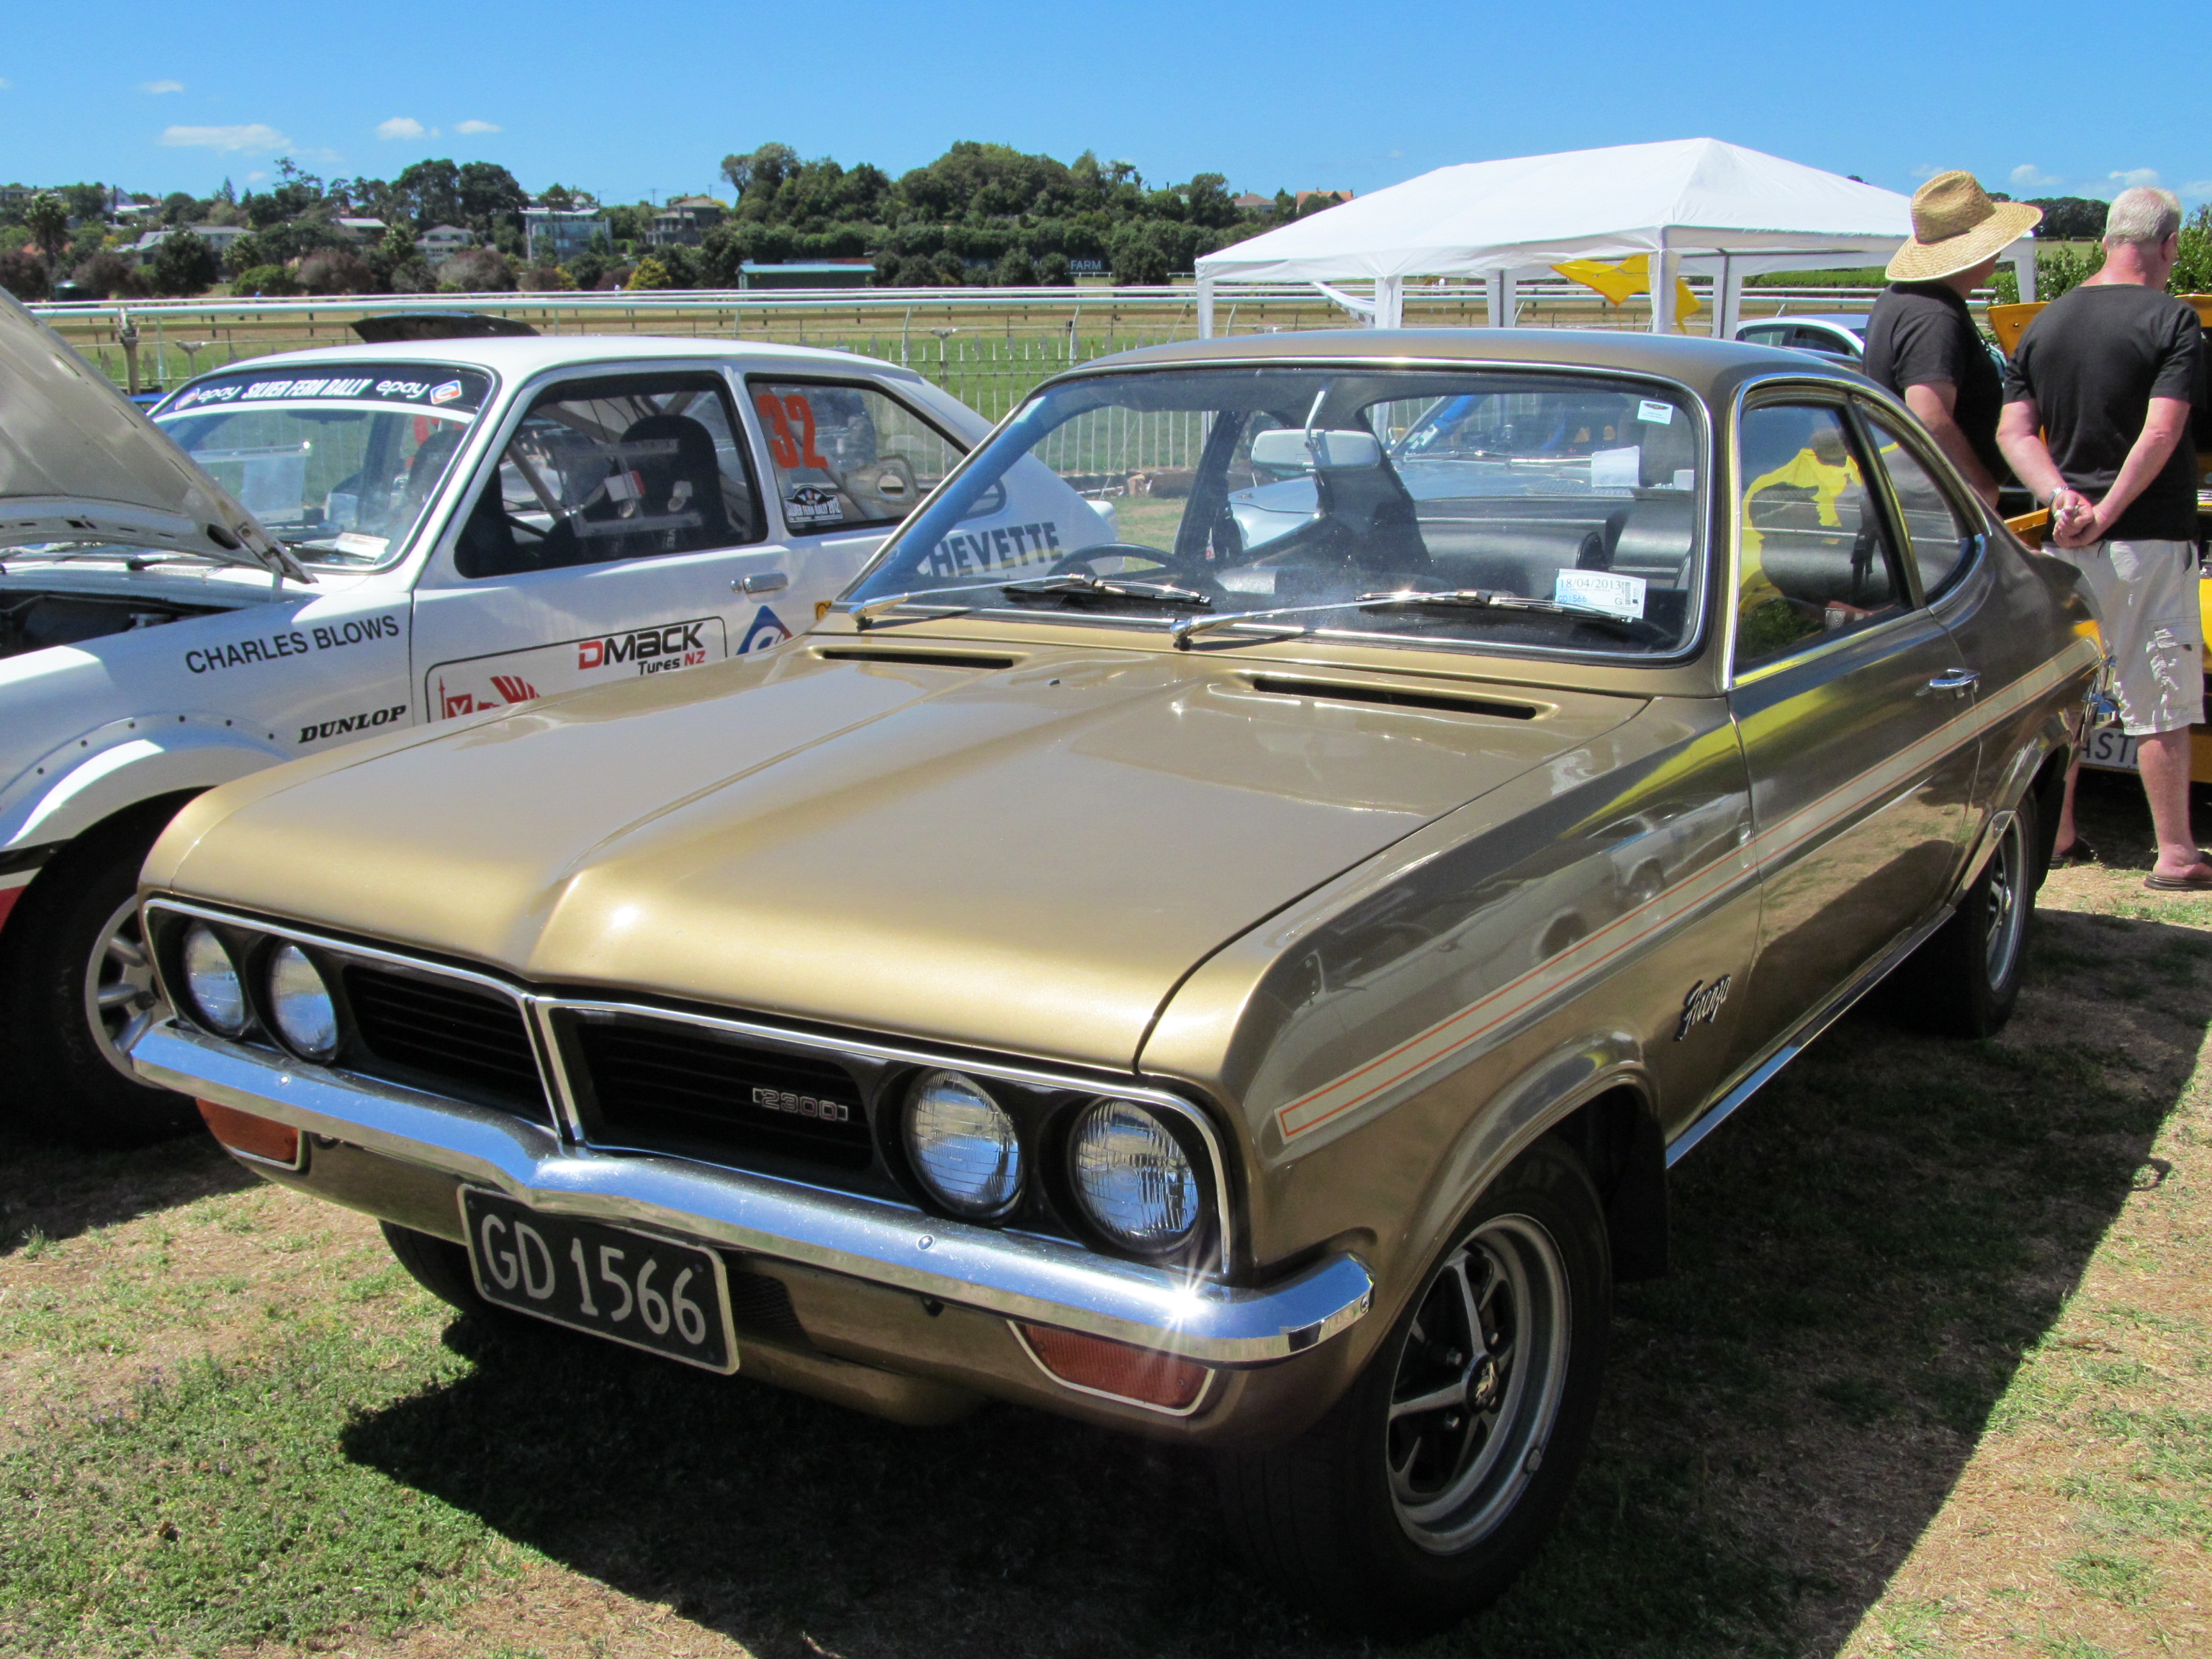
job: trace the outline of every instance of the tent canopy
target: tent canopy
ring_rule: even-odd
[[[1375,284],[1372,306],[1351,302],[1383,325],[1396,322],[1404,280],[1409,276],[1491,276],[1494,300],[1516,274],[1534,274],[1565,261],[1653,256],[1654,274],[1715,276],[1731,289],[1748,273],[1885,263],[1911,234],[1910,199],[1900,194],[1713,138],[1693,138],[1455,165],[1437,169],[1222,250],[1197,261],[1204,331],[1209,331],[1212,286],[1224,280]],[[1672,283],[1655,282],[1655,328],[1670,322]],[[2032,284],[2032,252],[2026,252],[2023,297]],[[2018,264],[2028,246],[2023,241],[2007,254]]]

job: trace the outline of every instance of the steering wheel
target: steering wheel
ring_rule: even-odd
[[[1080,572],[1110,580],[1117,577],[1135,580],[1164,580],[1191,587],[1217,600],[1227,595],[1212,573],[1195,562],[1179,560],[1174,554],[1138,544],[1109,541],[1064,554],[1048,571],[1048,577]],[[1095,568],[1095,561],[1115,557],[1139,559],[1157,568],[1149,571],[1107,573]]]

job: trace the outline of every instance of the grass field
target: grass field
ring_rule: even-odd
[[[1365,1652],[1280,1608],[1229,1557],[1201,1462],[1006,1407],[925,1432],[559,1335],[457,1324],[391,1266],[370,1224],[257,1183],[197,1139],[125,1158],[0,1145],[0,1652],[46,1655],[674,1656],[1347,1656]],[[1957,1046],[1905,1035],[1874,1008],[1837,1027],[1677,1172],[1675,1278],[1622,1291],[1600,1437],[1559,1534],[1527,1578],[1490,1613],[1413,1650],[1422,1656],[2155,1656],[2212,1650],[2212,1110],[2199,1058],[2212,1018],[2212,901],[2149,896],[2138,884],[2148,839],[2131,782],[2093,779],[2085,823],[2113,865],[2053,875],[2019,1017],[1997,1041]]]

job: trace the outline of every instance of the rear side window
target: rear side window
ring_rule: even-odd
[[[694,372],[629,375],[562,382],[540,394],[511,440],[464,527],[455,557],[461,575],[478,579],[544,569],[682,554],[756,542],[765,534],[760,505],[726,383],[718,375]]]
[[[896,523],[947,474],[963,452],[913,410],[877,388],[848,384],[754,379],[748,389],[762,428],[785,522],[793,535],[805,535]]]
[[[1893,487],[1911,556],[1917,567],[1923,592],[1930,600],[1939,596],[1962,570],[1978,531],[1965,522],[1924,464],[1887,423],[1869,415],[1869,418],[1881,464]]]
[[[1770,404],[1745,414],[1739,440],[1740,562],[1735,664],[1739,669],[1783,656],[1894,616],[1905,608],[1905,594],[1863,467],[1839,409],[1826,404]]]

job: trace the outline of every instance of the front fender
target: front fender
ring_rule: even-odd
[[[22,846],[63,843],[126,808],[155,796],[214,787],[281,763],[288,757],[264,731],[243,727],[228,717],[206,714],[165,714],[123,717],[65,740],[24,769],[0,796],[0,851]]]

